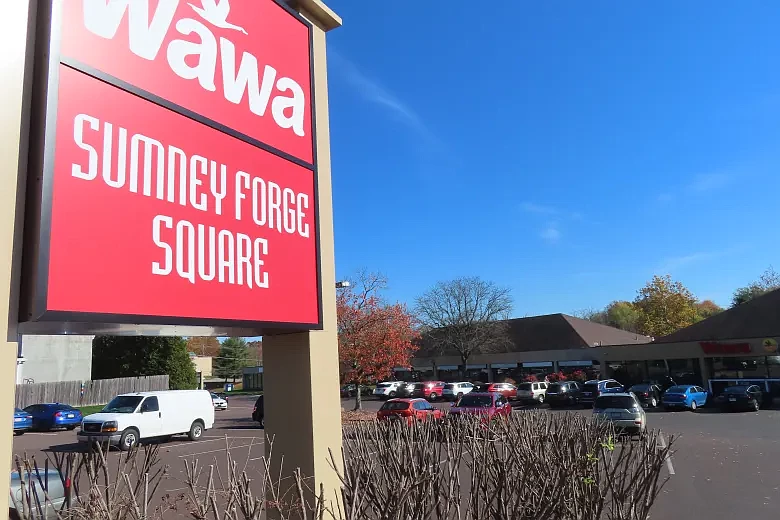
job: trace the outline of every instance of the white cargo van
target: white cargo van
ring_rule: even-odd
[[[98,413],[89,415],[83,419],[77,440],[86,443],[107,441],[123,450],[127,450],[141,440],[152,438],[167,438],[179,434],[187,434],[191,440],[197,440],[203,435],[204,431],[213,427],[214,417],[214,408],[210,392],[203,390],[170,390],[123,394],[116,397]]]

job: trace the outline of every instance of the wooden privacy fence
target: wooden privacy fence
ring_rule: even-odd
[[[54,382],[23,384],[16,384],[15,405],[19,408],[23,408],[32,404],[58,402],[76,406],[99,405],[108,403],[112,398],[119,394],[144,391],[168,390],[169,386],[169,375],[164,375],[149,376],[96,380]]]

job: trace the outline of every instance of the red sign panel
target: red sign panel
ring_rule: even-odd
[[[308,163],[313,163],[310,51],[309,28],[272,0],[68,0],[63,2],[63,16],[61,51],[63,59],[90,67],[219,123]]]
[[[311,329],[321,326],[317,229],[317,193],[313,149],[310,25],[273,0],[71,0],[54,3],[53,27],[61,27],[60,49],[53,38],[52,60],[61,62],[49,71],[45,142],[44,179],[41,192],[37,275],[30,319],[90,322],[253,326]]]
[[[738,343],[732,344],[712,342],[699,342],[702,349],[705,354],[733,354],[750,353],[751,351],[750,343]]]

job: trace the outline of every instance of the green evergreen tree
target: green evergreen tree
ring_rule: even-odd
[[[242,376],[243,368],[250,364],[250,354],[248,345],[245,339],[241,338],[231,337],[222,342],[219,356],[215,359],[214,368],[214,376],[224,378],[226,382],[229,378],[234,381]]]

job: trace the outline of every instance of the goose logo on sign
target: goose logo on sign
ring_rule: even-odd
[[[214,0],[202,0],[203,7],[198,7],[190,3],[188,4],[204,19],[213,25],[223,28],[236,30],[248,35],[246,30],[236,25],[227,22],[227,17],[230,10],[229,0],[222,0],[218,3]]]
[[[69,0],[65,5],[63,28],[63,55],[216,121],[307,162],[312,163],[309,50],[309,28],[272,0],[256,1],[196,0],[190,2],[172,0]]]

